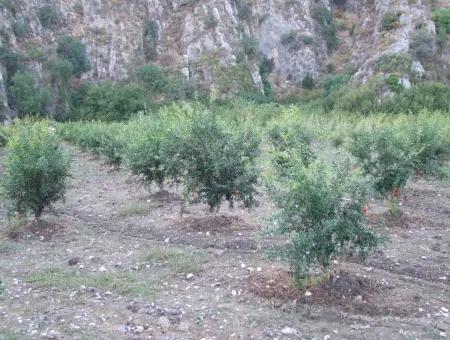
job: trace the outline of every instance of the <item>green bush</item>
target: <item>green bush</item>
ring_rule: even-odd
[[[219,23],[214,14],[210,10],[204,18],[203,21],[206,29],[213,29],[217,27]]]
[[[174,147],[178,140],[172,131],[173,126],[166,120],[158,118],[157,119],[141,118],[133,123],[134,127],[130,132],[131,138],[130,138],[125,151],[127,165],[135,175],[141,175],[149,189],[154,181],[161,189],[166,180],[176,180],[177,173],[173,173],[169,170],[174,170],[181,171],[181,168],[173,168],[169,165],[174,161],[176,155],[171,155],[172,151],[177,152],[178,144]]]
[[[10,137],[11,131],[8,127],[5,126],[0,124],[0,147],[4,147],[6,146],[8,142]]]
[[[350,76],[345,74],[330,74],[325,76],[322,80],[323,92],[323,105],[326,111],[333,109],[337,100],[339,96],[339,92],[342,88],[346,87],[350,79]]]
[[[376,62],[375,67],[377,71],[387,73],[398,73],[409,74],[411,68],[412,62],[411,56],[407,53],[391,53],[387,54],[383,54]]]
[[[307,74],[302,80],[301,84],[303,89],[312,90],[314,87],[314,79],[312,75],[311,74]]]
[[[328,50],[332,50],[336,48],[338,44],[337,31],[333,16],[331,11],[325,6],[321,5],[321,6],[315,8],[313,12],[313,17],[316,21],[321,29],[322,35],[324,36]]]
[[[150,64],[146,64],[138,67],[136,71],[136,76],[142,86],[148,91],[153,94],[162,94],[168,92],[170,87],[168,78],[166,73],[162,69],[155,65]]]
[[[81,105],[81,118],[90,120],[113,121],[119,121],[128,120],[134,114],[145,109],[145,97],[142,88],[135,84],[127,84],[123,85],[119,83],[107,82],[90,86]]]
[[[30,32],[30,28],[28,22],[22,19],[23,20],[17,20],[12,23],[12,29],[15,36],[19,39],[26,37]]]
[[[211,211],[217,212],[223,200],[227,200],[232,207],[234,201],[243,201],[246,206],[252,206],[254,202],[258,172],[255,162],[259,154],[259,136],[254,130],[244,127],[228,127],[213,114],[204,112],[194,115],[184,142],[184,146],[181,152],[186,172],[183,178],[186,195],[195,199],[193,200],[207,203]]]
[[[40,218],[44,208],[63,197],[67,187],[67,178],[69,174],[70,163],[68,155],[61,147],[54,129],[46,121],[33,123],[26,122],[15,127],[13,135],[8,145],[8,150],[5,163],[5,172],[2,184],[6,196],[13,204],[16,211],[21,214],[32,211],[36,219]]]
[[[258,54],[258,41],[254,38],[250,36],[246,35],[244,35],[242,39],[242,42],[243,50],[246,56],[251,59],[256,58]]]
[[[446,34],[450,33],[450,8],[442,8],[435,10],[433,13],[433,21],[435,22],[436,30],[437,28],[438,33],[442,31]]]
[[[37,80],[31,73],[25,72],[17,72],[12,78],[12,83],[10,90],[18,109],[18,113],[21,118],[29,114],[34,115],[45,115],[48,107],[51,101],[51,97],[49,91],[45,88],[40,86]]]
[[[0,60],[1,64],[5,67],[7,74],[7,83],[10,84],[13,76],[17,72],[22,69],[22,66],[25,58],[20,54],[11,50],[11,49],[6,46],[0,46]]]
[[[314,158],[311,146],[313,139],[313,134],[298,123],[283,122],[283,123],[274,122],[269,125],[268,130],[268,137],[271,148],[271,152],[272,162],[279,176],[285,176],[290,173],[292,167],[298,163],[308,166]]]
[[[281,39],[280,41],[283,46],[288,47],[293,45],[297,40],[298,31],[292,30],[288,32],[281,35]]]
[[[59,39],[57,49],[57,53],[60,59],[69,61],[73,67],[73,71],[74,75],[79,76],[83,73],[88,72],[91,68],[90,62],[87,56],[86,50],[86,46],[80,41],[68,36],[66,36]]]
[[[426,83],[421,83],[404,90],[399,94],[385,101],[382,105],[381,110],[386,112],[399,113],[414,113],[416,114],[423,110],[435,111],[450,112],[450,86],[444,84],[432,82],[424,82]]]
[[[402,92],[404,89],[404,87],[400,81],[400,79],[396,74],[392,74],[386,79],[386,83],[391,91],[394,93],[398,94]]]
[[[392,195],[405,186],[412,172],[412,167],[411,154],[409,148],[410,146],[406,136],[401,127],[388,124],[371,128],[362,128],[352,133],[352,141],[349,146],[350,151],[360,162],[364,172],[374,178],[374,187],[377,192],[383,196]]]
[[[441,176],[444,172],[444,166],[450,159],[450,139],[449,130],[450,122],[448,118],[443,120],[434,118],[425,113],[418,116],[414,120],[408,119],[403,128],[410,144],[410,150],[413,169],[417,174],[435,176]]]
[[[342,89],[337,95],[338,97],[335,104],[335,109],[342,112],[357,113],[367,115],[371,113],[379,111],[379,107],[378,84],[369,84],[356,87],[350,87]]]
[[[399,19],[399,18],[401,14],[400,12],[387,11],[383,16],[381,20],[380,26],[380,30],[383,31],[387,31],[395,29],[398,27]]]
[[[106,157],[110,165],[117,167],[119,167],[122,162],[125,148],[125,140],[122,129],[125,127],[119,124],[95,122],[90,122],[86,123],[82,122],[73,122],[60,125],[58,132],[63,139],[83,148],[88,149],[92,152]]]
[[[143,40],[144,54],[148,60],[154,60],[158,53],[157,49],[158,45],[159,27],[158,23],[154,20],[150,20],[145,23],[143,35]]]
[[[307,166],[301,163],[297,163],[291,168],[288,176],[276,177],[269,185],[269,190],[271,197],[279,211],[274,216],[275,233],[290,234],[291,242],[282,251],[282,255],[286,256],[290,263],[296,279],[299,285],[303,286],[307,277],[313,273],[312,266],[317,263],[324,269],[328,268],[336,257],[343,255],[349,251],[356,252],[363,257],[378,244],[378,238],[373,231],[365,227],[366,221],[363,211],[370,197],[370,183],[365,179],[360,177],[353,173],[349,162],[340,162],[330,165],[321,160],[315,160]]]
[[[37,14],[40,22],[43,27],[47,28],[51,28],[54,26],[58,25],[60,20],[60,16],[56,9],[52,6],[48,5],[45,5],[38,9],[38,10]]]
[[[422,62],[429,60],[433,56],[434,52],[434,36],[432,33],[422,29],[415,32],[412,37],[409,48],[416,57]]]

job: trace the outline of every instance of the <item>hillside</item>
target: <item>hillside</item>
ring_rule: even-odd
[[[7,112],[17,112],[17,105],[9,92],[12,74],[20,67],[35,74],[41,85],[54,86],[50,63],[57,54],[57,43],[62,37],[71,36],[85,45],[90,67],[76,77],[80,79],[96,81],[103,80],[126,80],[133,76],[135,68],[146,63],[156,65],[165,70],[175,71],[196,88],[208,92],[213,83],[220,95],[233,95],[240,92],[260,92],[269,89],[279,96],[286,95],[300,87],[305,78],[310,77],[317,82],[327,73],[345,73],[351,75],[353,81],[365,83],[376,74],[388,75],[395,73],[405,87],[418,80],[437,80],[447,82],[450,76],[450,46],[445,32],[438,33],[432,12],[450,6],[450,1],[408,0],[321,0],[228,0],[208,1],[186,0],[167,1],[157,0],[117,0],[111,1],[49,0],[44,3],[37,0],[1,0],[0,5],[1,66],[0,91]],[[56,110],[54,102],[51,110]]]

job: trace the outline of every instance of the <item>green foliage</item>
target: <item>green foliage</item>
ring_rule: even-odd
[[[358,113],[366,115],[375,112],[379,111],[379,98],[378,94],[380,85],[376,81],[375,83],[371,83],[357,87],[352,87],[344,89],[337,100],[335,104],[335,109],[339,111],[353,113]]]
[[[434,119],[427,114],[422,114],[413,120],[409,120],[403,125],[407,125],[403,129],[408,137],[410,148],[411,157],[413,169],[417,174],[436,176],[441,176],[444,172],[444,166],[450,159],[450,135],[448,129],[450,122],[448,118],[444,120],[438,119]]]
[[[6,126],[0,124],[0,147],[5,147],[7,144],[10,138],[11,134],[11,129]]]
[[[74,75],[79,76],[83,73],[88,72],[91,68],[90,62],[87,56],[86,50],[86,46],[80,41],[73,38],[69,36],[65,36],[58,41],[57,51],[58,57],[71,63],[73,67],[73,71]]]
[[[0,7],[4,8],[10,11],[11,11],[14,15],[17,9],[18,5],[15,0],[0,0]]]
[[[12,29],[15,36],[19,39],[26,37],[30,32],[30,28],[28,22],[23,19],[18,19],[12,23]]]
[[[145,89],[145,90],[155,94],[168,93],[170,85],[166,73],[162,70],[158,66],[150,64],[146,64],[141,66],[137,68],[136,73],[137,78],[142,85]]]
[[[349,79],[350,81],[350,76],[346,74],[328,74],[322,79],[323,93],[323,105],[326,111],[331,110],[334,108],[336,101],[340,95],[340,90],[346,86],[347,86]]]
[[[182,168],[179,161],[180,143],[182,136],[172,120],[162,117],[142,117],[132,123],[132,127],[130,133],[130,138],[125,152],[127,165],[134,174],[142,176],[148,187],[154,182],[162,188],[166,180],[177,180]]]
[[[23,117],[30,114],[34,115],[38,114],[45,115],[49,104],[51,101],[51,97],[49,92],[47,89],[40,86],[33,74],[26,72],[17,72],[12,78],[12,84],[10,88],[11,93],[17,105],[19,116]]]
[[[402,91],[397,95],[387,100],[379,106],[381,111],[396,113],[402,112],[409,113],[414,113],[416,114],[423,110],[435,111],[450,112],[450,86],[444,84],[432,82],[424,82],[416,85]]]
[[[411,68],[412,60],[410,55],[406,53],[392,53],[388,54],[383,54],[377,61],[375,66],[377,71],[388,73],[397,73],[408,74]]]
[[[74,122],[61,125],[58,132],[62,138],[78,146],[88,149],[94,153],[104,155],[110,164],[117,167],[122,163],[125,146],[125,139],[122,132],[122,127],[118,124],[95,122],[84,123],[82,122]]]
[[[158,45],[159,27],[158,23],[154,20],[150,20],[145,23],[143,35],[143,40],[144,54],[148,60],[154,60],[158,53],[157,49]]]
[[[312,90],[314,87],[314,79],[312,75],[311,74],[307,74],[302,80],[301,84],[303,89]]]
[[[301,162],[294,163],[287,176],[276,177],[270,184],[270,190],[271,196],[279,211],[274,217],[275,233],[290,234],[291,242],[282,252],[290,261],[295,277],[299,283],[312,272],[311,266],[317,263],[324,268],[328,268],[336,257],[350,251],[359,253],[363,257],[378,244],[378,239],[374,232],[365,227],[366,220],[363,211],[370,197],[370,183],[353,172],[351,164],[347,161],[330,164],[318,159],[306,166]]]
[[[311,148],[311,144],[313,139],[313,135],[299,123],[285,122],[281,123],[275,122],[269,125],[268,130],[268,138],[270,143],[272,160],[274,167],[277,172],[278,176],[287,176],[295,165],[298,163],[308,166],[314,158],[314,155]]]
[[[404,86],[401,84],[400,79],[396,74],[392,74],[386,79],[386,83],[391,91],[397,94],[401,93],[404,89]]]
[[[211,211],[218,211],[221,203],[225,198],[232,207],[234,201],[243,201],[246,206],[253,206],[258,174],[255,162],[259,154],[259,135],[253,130],[246,127],[237,127],[231,128],[214,115],[206,112],[201,112],[194,116],[191,123],[181,152],[186,169],[184,181],[186,195],[193,197],[195,201],[199,201],[207,203]]]
[[[381,20],[380,27],[380,31],[389,31],[397,28],[399,23],[399,18],[401,14],[400,12],[387,11],[383,16]]]
[[[274,66],[274,62],[273,59],[270,59],[265,56],[264,55],[260,61],[259,70],[259,71],[263,85],[264,92],[265,96],[270,97],[272,96],[272,88],[270,83],[268,79],[268,77],[273,70]]]
[[[135,84],[127,84],[123,85],[119,83],[107,82],[90,86],[81,105],[81,118],[90,120],[115,121],[121,121],[129,119],[132,115],[145,109],[145,98],[142,88]]]
[[[49,29],[59,24],[60,18],[60,16],[56,9],[52,6],[48,5],[44,5],[38,9],[37,15],[42,26]]]
[[[326,7],[321,5],[321,6],[315,8],[313,12],[313,17],[316,21],[321,29],[322,35],[324,36],[328,50],[332,50],[336,48],[338,44],[337,31],[333,17],[331,11]]]
[[[433,56],[434,52],[434,35],[426,30],[422,29],[423,30],[417,30],[412,37],[409,48],[412,52],[419,60],[423,62],[429,60]]]
[[[238,14],[238,18],[242,21],[247,21],[251,19],[252,13],[252,8],[250,3],[246,0],[234,0],[234,1],[236,5]]]
[[[390,126],[385,125],[373,128],[362,128],[352,133],[352,142],[349,146],[350,151],[360,162],[365,173],[373,177],[375,182],[374,187],[377,192],[382,195],[391,194],[396,190],[403,188],[406,184],[412,172],[412,168],[411,157],[409,149],[409,144],[402,130],[399,126]]]
[[[0,60],[1,64],[5,67],[7,74],[7,81],[9,85],[13,76],[17,72],[22,68],[22,64],[25,58],[20,54],[13,51],[6,46],[0,46]]]
[[[450,33],[450,8],[439,8],[433,12],[433,20],[435,23],[436,28],[438,33],[442,31],[446,34]]]
[[[281,39],[280,41],[282,45],[287,47],[295,43],[297,39],[297,35],[298,35],[297,31],[293,30],[289,31],[289,32],[282,34]]]
[[[258,43],[256,39],[250,36],[246,35],[244,35],[242,39],[242,42],[243,50],[246,56],[251,59],[257,57],[258,53]]]
[[[206,29],[213,29],[217,27],[219,23],[214,14],[212,11],[209,11],[207,15],[204,17],[203,21]]]
[[[20,213],[33,212],[36,219],[40,218],[44,208],[63,197],[67,187],[67,178],[69,174],[70,162],[67,154],[61,147],[54,128],[50,126],[48,122],[24,122],[14,127],[14,133],[8,145],[8,150],[5,163],[5,172],[2,184],[6,196],[12,203],[16,211]]]

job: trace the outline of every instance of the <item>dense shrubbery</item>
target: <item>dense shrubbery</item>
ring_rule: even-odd
[[[48,5],[45,5],[38,9],[37,15],[42,26],[46,28],[50,28],[58,24],[60,20],[60,16],[56,9],[52,6]]]
[[[412,52],[421,62],[425,62],[431,58],[434,54],[434,34],[426,30],[423,29],[415,31],[409,46]]]
[[[143,35],[143,41],[144,53],[148,60],[152,60],[155,59],[158,53],[157,49],[158,45],[159,27],[158,23],[154,20],[149,20],[145,25]]]
[[[337,163],[328,164],[322,160],[316,160],[306,165],[302,162],[295,162],[286,176],[277,177],[270,185],[271,196],[280,211],[274,216],[275,227],[273,231],[277,233],[286,233],[290,235],[291,243],[281,251],[289,260],[298,284],[303,286],[307,277],[311,274],[312,265],[317,263],[325,269],[329,267],[333,259],[350,251],[356,252],[364,256],[377,245],[378,239],[375,233],[365,227],[366,220],[363,211],[370,197],[370,184],[363,178],[352,172],[350,163],[341,161]]]
[[[74,75],[79,76],[83,73],[89,71],[91,67],[90,62],[87,56],[86,51],[86,46],[81,42],[69,36],[65,36],[58,41],[57,52],[58,55],[61,59],[69,61],[73,67],[73,71]]]
[[[379,111],[395,113],[418,113],[423,110],[449,112],[450,110],[450,86],[439,83],[427,82],[425,83],[418,84],[402,91],[395,96],[380,103],[379,108],[375,111]]]
[[[218,211],[222,201],[227,200],[232,207],[234,201],[243,201],[246,207],[253,205],[256,191],[255,187],[258,177],[258,172],[255,162],[259,152],[259,138],[255,131],[247,127],[234,126],[234,128],[227,127],[218,117],[210,113],[204,112],[193,117],[181,152],[186,169],[184,184],[188,195],[195,196],[195,200],[207,203],[211,211]]]
[[[320,7],[315,8],[313,12],[313,16],[316,21],[321,29],[321,31],[325,39],[328,49],[332,50],[332,49],[336,48],[338,44],[337,31],[333,16],[331,11],[327,7],[323,6],[318,6]]]
[[[41,87],[35,77],[31,73],[25,72],[17,72],[11,79],[12,83],[10,89],[13,99],[17,105],[19,117],[23,117],[27,115],[34,115],[38,114],[45,115],[51,100],[50,92],[45,87]]]
[[[401,13],[397,12],[387,11],[383,16],[381,20],[380,29],[382,31],[388,31],[397,28],[399,22],[399,18]]]
[[[145,97],[142,88],[134,84],[128,84],[122,85],[118,83],[109,82],[105,82],[100,84],[90,86],[87,91],[82,101],[80,109],[80,118],[91,120],[114,121],[121,121],[128,120],[134,114],[145,109]]]
[[[16,212],[22,214],[32,211],[36,219],[40,217],[44,208],[63,197],[66,189],[69,170],[69,157],[61,148],[54,129],[46,122],[23,122],[14,127],[14,133],[8,145],[8,151],[5,163],[5,173],[2,184],[6,196],[12,203]]]
[[[167,180],[176,181],[182,170],[181,163],[179,163],[179,157],[181,145],[175,124],[172,120],[166,117],[142,117],[131,123],[129,134],[130,138],[125,151],[126,160],[127,164],[134,174],[142,176],[148,187],[148,189],[154,181],[161,189]]]
[[[123,135],[123,127],[118,124],[95,122],[84,123],[82,122],[71,122],[59,126],[59,133],[62,137],[64,139],[74,144],[91,151],[91,152],[105,156],[110,164],[117,167],[122,163],[125,146],[125,139]]]
[[[7,144],[9,140],[11,134],[11,130],[7,127],[0,124],[0,147],[5,147]]]

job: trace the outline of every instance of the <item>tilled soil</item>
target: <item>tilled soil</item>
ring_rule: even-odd
[[[402,216],[396,220],[386,214],[387,206],[382,202],[372,202],[369,221],[390,240],[364,262],[350,258],[340,265],[341,272],[331,274],[329,279],[299,291],[292,281],[288,266],[270,260],[265,251],[272,245],[284,243],[285,239],[269,239],[261,235],[271,211],[270,204],[261,196],[259,206],[250,211],[238,206],[231,210],[224,206],[216,217],[202,205],[189,206],[185,214],[180,217],[180,200],[175,187],[163,192],[148,193],[125,169],[114,171],[90,154],[74,150],[74,159],[70,189],[65,200],[46,212],[39,224],[11,227],[4,202],[0,207],[0,277],[5,287],[0,302],[0,339],[239,339],[437,339],[450,337],[450,189],[440,183],[416,179],[408,185],[401,203]]]

